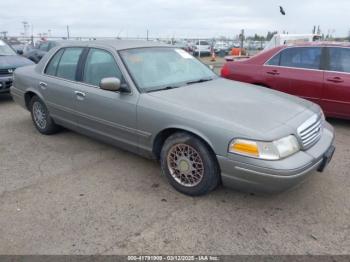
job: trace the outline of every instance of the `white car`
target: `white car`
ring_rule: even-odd
[[[306,42],[313,42],[318,41],[321,37],[320,35],[314,34],[275,34],[272,38],[266,45],[264,49],[264,50],[268,50],[274,48],[278,46],[289,44],[303,43]]]
[[[216,44],[215,42],[214,49],[216,53],[221,51],[225,51],[226,53],[229,49],[229,45],[227,43],[223,42],[217,42]]]
[[[209,42],[207,41],[202,40],[195,42],[195,43],[192,49],[193,49],[193,55],[209,55],[211,54],[211,50],[212,48]]]

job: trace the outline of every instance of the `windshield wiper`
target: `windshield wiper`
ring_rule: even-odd
[[[213,80],[213,78],[201,78],[203,79],[193,80],[195,81],[190,81],[185,84],[189,85],[192,84],[205,82]]]
[[[152,90],[148,91],[148,93],[153,92],[161,91],[164,90],[168,90],[180,87],[179,85],[176,85],[172,86],[168,86],[157,89]]]

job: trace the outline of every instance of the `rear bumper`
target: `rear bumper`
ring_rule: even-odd
[[[197,51],[199,50],[194,50],[193,53],[197,55],[200,53],[202,55],[210,55],[211,53],[211,51],[209,50]]]
[[[0,76],[0,93],[8,93],[10,90],[10,88],[12,84],[13,79],[12,81],[12,75],[7,75],[9,76]]]
[[[19,89],[18,89],[13,86],[11,86],[10,91],[12,97],[15,103],[19,104],[19,105],[25,109],[27,109],[25,100],[25,96],[24,92]]]
[[[278,161],[269,161],[269,167],[259,165],[262,161],[257,159],[256,164],[240,162],[227,157],[217,156],[218,161],[221,169],[221,174],[223,185],[232,188],[242,191],[252,192],[275,193],[284,191],[295,186],[304,180],[316,171],[323,171],[326,164],[328,164],[332,157],[334,150],[333,142],[334,138],[333,130],[329,125],[324,131],[320,140],[311,148],[307,151],[303,152],[299,152],[300,156],[290,157],[286,159]],[[307,162],[295,161],[298,157],[307,158]],[[287,166],[289,168],[282,168]]]

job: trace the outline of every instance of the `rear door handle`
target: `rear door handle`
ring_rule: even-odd
[[[327,78],[327,81],[337,83],[341,83],[345,81],[341,78],[339,77],[334,77],[332,78]]]
[[[41,89],[45,90],[47,86],[48,85],[44,82],[39,82],[39,87],[40,85]]]
[[[273,70],[271,71],[267,71],[267,74],[274,75],[279,75],[279,72],[277,70]]]
[[[84,100],[84,99],[86,95],[84,92],[78,91],[74,91],[78,100]]]

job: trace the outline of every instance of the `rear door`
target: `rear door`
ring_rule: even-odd
[[[266,82],[274,89],[304,98],[320,104],[320,102],[323,86],[323,76],[324,72],[322,69],[322,47],[291,47],[283,50],[265,64],[263,71],[265,75]]]
[[[280,66],[281,54],[281,52],[280,52],[274,56],[268,61],[265,64],[262,69],[262,82],[269,87],[276,90],[284,92],[288,92],[290,86],[290,82],[286,77],[288,73],[288,69],[284,68]]]
[[[350,118],[350,48],[336,47],[327,47],[328,55],[328,59],[327,70],[324,76],[324,82],[325,86],[322,98],[323,107],[327,114],[333,116],[343,117]]]
[[[84,48],[78,47],[61,48],[51,59],[46,67],[42,78],[38,85],[45,99],[46,104],[49,108],[50,114],[55,118],[65,122],[75,124],[76,120],[75,109],[76,111],[75,91],[78,85],[76,81],[76,74],[79,60],[83,52]]]
[[[81,83],[75,90],[75,98],[77,105],[77,111],[79,112],[78,121],[79,125],[88,133],[92,133],[106,139],[112,140],[113,143],[121,147],[126,147],[130,150],[137,149],[138,139],[138,133],[136,129],[136,106],[139,95],[138,93],[129,93],[117,92],[100,89],[99,84],[102,79],[108,77],[115,77],[120,79],[122,83],[125,83],[124,78],[112,52],[103,49],[95,48],[90,48],[85,59],[85,62],[82,66]]]

